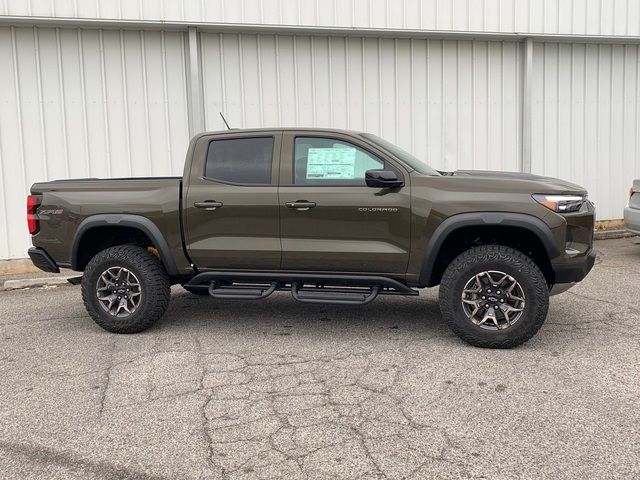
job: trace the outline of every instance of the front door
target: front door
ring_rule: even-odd
[[[185,214],[185,231],[187,250],[193,263],[200,269],[258,269],[271,270],[280,268],[281,253],[279,231],[279,208],[277,183],[281,136],[281,132],[245,132],[204,136],[197,141],[193,150],[193,159],[183,200],[183,207]]]
[[[403,168],[367,144],[338,133],[291,132],[284,132],[283,139],[279,193],[282,248],[282,269],[289,270],[391,274],[405,275],[410,247],[410,196],[409,175]],[[366,187],[365,172],[370,169],[394,170],[405,179],[405,187],[390,189]]]

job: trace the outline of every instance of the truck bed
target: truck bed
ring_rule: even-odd
[[[71,265],[73,258],[73,239],[83,221],[89,216],[114,214],[114,222],[117,215],[137,215],[147,218],[163,233],[169,248],[176,258],[184,259],[180,226],[180,213],[181,177],[145,177],[147,178],[82,179],[58,180],[33,184],[30,194],[43,196],[38,213],[40,224],[40,232],[33,236],[33,244],[46,250],[57,263]]]

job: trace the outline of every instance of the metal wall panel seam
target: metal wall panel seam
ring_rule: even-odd
[[[258,76],[258,103],[260,123],[260,128],[265,126],[264,116],[263,93],[262,70],[262,54],[260,37],[256,35],[257,60]]]
[[[226,85],[224,71],[225,67],[224,66],[224,47],[223,36],[222,32],[219,36],[220,60],[220,72],[221,80],[222,96],[222,100],[223,114],[228,115],[227,109],[226,90]]]
[[[365,57],[365,40],[363,36],[360,43],[361,49],[361,60],[362,82],[362,113],[363,119],[362,126],[363,130],[367,131],[367,124],[366,119],[367,119],[366,96],[366,75],[365,64],[366,66]]]
[[[58,68],[58,87],[60,91],[61,99],[60,107],[61,111],[63,136],[63,149],[65,161],[65,170],[66,178],[70,176],[69,154],[67,134],[67,118],[65,104],[66,106],[64,87],[64,76],[62,58],[62,49],[60,39],[60,28],[55,29],[56,37],[57,58]]]
[[[0,193],[2,197],[2,205],[5,210],[7,207],[7,197],[5,185],[7,178],[5,167],[3,147],[3,133],[0,129],[0,174],[2,175],[0,179]],[[8,257],[10,255],[10,234],[9,236],[10,229],[7,215],[3,215],[2,221],[3,225],[3,234],[5,238],[6,252]],[[4,258],[4,253],[0,252],[1,258]]]
[[[314,38],[312,35],[310,38],[310,51],[311,73],[311,84],[312,96],[311,100],[312,116],[312,124],[315,128],[317,125],[317,116],[316,93],[315,66],[315,45]]]
[[[327,39],[328,72],[328,79],[329,99],[333,99],[333,76],[332,61],[333,57],[332,52],[331,39],[329,36]],[[330,124],[333,125],[335,124],[334,114],[333,107],[333,102],[329,100],[329,114]],[[345,47],[345,57],[348,55],[347,51]],[[349,108],[345,108],[346,111]]]
[[[170,110],[168,93],[167,82],[166,46],[165,31],[160,32],[161,50],[162,81],[164,102],[164,115],[165,133],[167,153],[168,169],[169,174],[173,174],[173,166],[171,157],[172,155],[171,140],[170,117]]]
[[[531,173],[532,167],[532,134],[533,122],[532,118],[533,112],[532,108],[533,80],[533,42],[531,38],[525,39],[523,60],[524,68],[523,82],[522,105],[522,148],[521,171],[525,173]]]
[[[24,143],[23,120],[21,101],[21,96],[20,79],[18,67],[17,52],[17,44],[15,32],[15,27],[11,27],[12,56],[14,71],[14,79],[17,115],[18,119],[19,145],[20,159],[21,163],[22,183],[23,187],[27,182],[26,161],[24,151]],[[10,243],[9,245],[9,249],[11,252]]]
[[[241,113],[241,128],[246,128],[246,116],[245,95],[244,72],[244,63],[243,44],[242,40],[243,36],[239,34],[237,35],[238,43],[238,57],[240,80],[240,91]]]
[[[40,58],[39,36],[37,28],[33,28],[34,54],[35,58],[37,90],[40,133],[40,145],[42,153],[42,161],[43,171],[45,178],[49,178],[46,142],[46,128],[45,124],[42,87],[42,80]]]
[[[121,72],[121,76],[123,91],[123,103],[125,118],[125,128],[126,132],[125,137],[125,143],[128,157],[129,175],[133,175],[133,165],[131,153],[131,136],[129,111],[126,67],[124,45],[124,30],[120,30],[119,37]]]
[[[293,67],[294,83],[294,99],[295,109],[294,113],[295,123],[297,126],[299,123],[299,112],[298,85],[297,62],[297,37],[293,36],[293,64],[292,69]]]
[[[277,111],[278,125],[282,125],[281,93],[280,68],[280,57],[279,36],[274,34],[275,55],[276,87]]]
[[[111,144],[110,140],[109,113],[108,95],[106,79],[106,67],[104,51],[104,37],[103,30],[99,30],[99,40],[101,73],[103,104],[103,114],[105,133],[105,142],[107,161],[107,171],[109,177],[112,173]]]
[[[153,161],[151,153],[151,136],[150,127],[149,108],[148,85],[147,87],[148,78],[146,64],[146,56],[147,56],[145,40],[145,32],[139,31],[140,46],[141,52],[140,58],[141,62],[144,106],[145,129],[147,148],[147,159],[149,167],[149,171],[152,175],[154,172],[153,165]]]
[[[413,154],[415,151],[415,138],[416,134],[415,129],[415,103],[414,99],[415,91],[414,64],[414,39],[410,39],[410,53],[409,51],[410,59],[410,63],[409,61],[410,69],[409,73],[410,79],[410,104],[411,106],[410,111],[411,133],[411,149]]]

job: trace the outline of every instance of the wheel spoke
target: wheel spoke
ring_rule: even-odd
[[[121,266],[107,268],[100,276],[96,285],[96,296],[102,307],[108,314],[121,318],[126,317],[135,312],[140,303],[142,296],[142,291],[139,280],[133,272]]]
[[[525,307],[524,291],[515,278],[508,274],[500,271],[492,270],[478,273],[468,280],[462,291],[461,300],[464,313],[473,323],[486,329],[495,330],[501,330],[509,327],[519,320]]]

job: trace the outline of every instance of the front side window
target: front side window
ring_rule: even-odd
[[[383,161],[362,149],[350,143],[334,139],[313,137],[297,137],[295,141],[294,156],[294,184],[309,185],[365,185],[365,171],[373,169],[384,169],[385,165]]]
[[[214,140],[210,142],[207,154],[205,170],[205,177],[209,179],[218,180],[225,182],[241,184],[271,184],[271,176],[274,137],[261,137],[259,138],[242,138]]]

